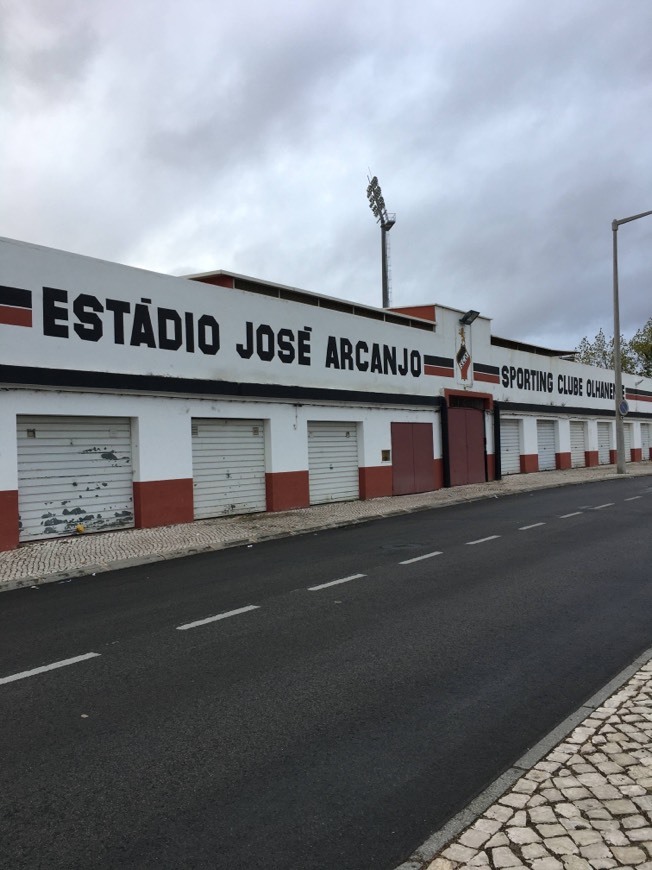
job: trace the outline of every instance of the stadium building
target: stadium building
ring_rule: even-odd
[[[287,510],[322,503],[421,492],[540,470],[615,462],[614,372],[574,363],[568,354],[493,336],[489,317],[432,304],[387,311],[222,271],[187,277],[163,275],[1,238],[0,251],[0,549],[14,549],[19,543],[78,533],[173,524],[231,514]],[[652,458],[652,380],[623,374],[624,394],[631,408],[624,425],[627,461],[638,462]]]

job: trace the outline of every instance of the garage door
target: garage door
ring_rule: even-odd
[[[455,486],[482,482],[486,482],[485,445],[484,412],[481,408],[465,406],[453,406],[448,409],[448,446],[450,485]]]
[[[537,421],[538,455],[538,465],[540,471],[547,470],[554,470],[556,467],[555,442],[555,423],[552,421]]]
[[[625,457],[625,462],[630,462],[632,457],[631,455],[632,443],[632,425],[628,423],[625,423],[623,429],[624,427],[624,435]]]
[[[433,438],[433,427],[431,423],[399,423],[391,422],[392,489],[393,495],[399,495],[431,491],[435,489]]]
[[[126,418],[43,416],[19,416],[17,420],[18,450],[18,482],[20,529],[20,541],[26,541],[75,534],[79,525],[87,532],[134,527],[130,420]]]
[[[571,458],[571,463],[572,467],[584,467],[586,463],[585,450],[585,426],[583,422],[577,421],[571,421],[570,426]]]
[[[357,435],[357,427],[355,423],[327,422],[308,422],[309,481],[311,505],[335,501],[353,500],[359,498],[359,481]]]
[[[652,458],[651,454],[652,444],[652,424],[646,423],[642,423],[641,426],[642,448],[642,456],[643,460],[649,460]]]
[[[597,426],[598,432],[598,456],[600,465],[611,464],[611,441],[612,427],[611,423],[598,422]]]
[[[220,419],[192,419],[192,439],[194,514],[197,519],[233,514],[260,512],[266,510],[264,424],[262,420]]]
[[[500,427],[501,463],[501,475],[520,473],[521,468],[520,463],[520,424],[518,420],[501,420]]]

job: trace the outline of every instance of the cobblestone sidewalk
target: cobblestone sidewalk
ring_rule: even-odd
[[[540,870],[604,870],[608,868],[632,868],[652,870],[652,662],[649,650],[646,664],[624,685],[599,706],[547,755],[526,772],[503,795],[442,849],[433,860],[411,860],[398,870],[460,870],[464,868],[507,870],[524,867]]]
[[[0,591],[161,560],[279,537],[358,523],[367,520],[485,498],[506,496],[514,493],[593,481],[618,478],[613,465],[509,476],[501,481],[444,489],[422,494],[322,505],[280,513],[265,513],[226,517],[150,529],[132,529],[30,543],[10,552],[0,552]],[[652,474],[652,462],[628,464],[628,478]]]

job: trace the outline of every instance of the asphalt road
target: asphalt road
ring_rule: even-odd
[[[648,478],[632,478],[549,490],[461,505],[55,584],[0,595],[0,866],[8,868],[265,868],[269,870],[391,870],[525,751],[645,649],[652,637],[652,487]],[[96,655],[29,675],[30,671],[92,653]]]

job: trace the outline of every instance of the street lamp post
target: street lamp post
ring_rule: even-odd
[[[383,308],[388,308],[390,303],[389,294],[389,274],[387,234],[396,222],[396,215],[387,213],[386,206],[377,177],[375,175],[369,182],[367,189],[367,196],[371,210],[380,224],[381,234],[382,280],[382,302]]]
[[[619,302],[618,270],[617,232],[620,225],[651,215],[652,211],[646,212],[622,219],[612,221],[613,245],[613,290],[614,346],[615,396],[616,447],[617,453],[617,474],[626,474],[626,466],[623,417],[621,413],[620,406],[623,398],[622,393],[622,377]]]

